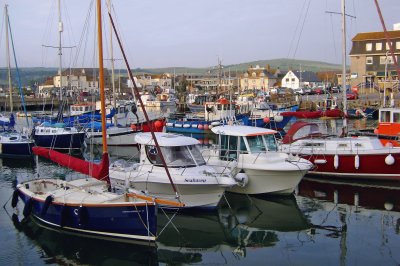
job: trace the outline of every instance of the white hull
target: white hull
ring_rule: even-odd
[[[136,141],[135,140],[135,136],[137,132],[134,131],[130,128],[117,128],[113,129],[111,128],[107,130],[107,145],[110,146],[132,146],[137,145]],[[102,133],[101,131],[99,132],[86,132],[87,139],[86,140],[87,143],[98,145],[102,145]]]
[[[300,182],[305,174],[306,171],[280,171],[266,170],[252,169],[246,168],[245,171],[246,174],[249,178],[248,184],[244,187],[236,186],[229,189],[228,191],[236,193],[245,194],[266,194],[266,193],[287,195],[292,193]]]
[[[217,177],[210,175],[201,175],[197,174],[210,167],[196,167],[196,173],[192,172],[190,168],[184,169],[177,168],[169,169],[174,183],[180,196],[180,201],[188,208],[194,207],[199,208],[215,208],[218,204],[227,188],[234,186],[237,183],[230,177]],[[176,200],[176,194],[173,189],[163,167],[154,167],[151,172],[144,170],[140,170],[140,166],[135,170],[127,168],[123,169],[117,169],[111,166],[110,171],[110,177],[112,186],[123,188],[128,188],[143,192],[147,195],[163,199]],[[126,182],[128,179],[128,185]]]

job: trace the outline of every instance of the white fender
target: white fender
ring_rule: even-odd
[[[220,124],[220,122],[218,121],[214,121],[216,122],[212,122],[211,125],[214,126],[219,126]]]
[[[237,184],[241,187],[245,187],[248,183],[249,179],[247,175],[248,174],[242,173],[237,173],[235,177],[233,178],[239,183]]]
[[[315,161],[314,159],[314,164],[325,164],[327,161],[324,159],[316,159]]]
[[[339,156],[336,154],[334,157],[334,168],[337,169],[338,169],[339,165]]]
[[[355,160],[354,163],[355,169],[359,169],[360,165],[360,158],[358,154],[355,156]]]
[[[283,120],[283,116],[279,115],[275,115],[277,116],[274,116],[274,121],[279,123],[280,122],[284,121]]]
[[[165,124],[167,125],[165,126],[169,127],[173,127],[173,123],[170,122]]]
[[[395,159],[394,158],[390,153],[387,157],[386,155],[385,162],[387,165],[392,165],[395,163]]]
[[[185,128],[189,128],[190,126],[190,124],[183,124],[184,129]]]
[[[193,129],[194,128],[197,128],[198,126],[198,124],[192,124]]]
[[[184,125],[180,124],[175,124],[174,126],[178,128],[180,128]]]

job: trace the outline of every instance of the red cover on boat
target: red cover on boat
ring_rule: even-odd
[[[336,109],[332,109],[334,110],[328,110],[324,111],[324,116],[333,118],[337,118],[344,117],[344,114],[342,110]]]
[[[64,166],[81,173],[92,177],[97,179],[106,181],[110,184],[109,175],[109,159],[108,154],[103,154],[103,156],[100,164],[97,164],[71,156],[67,154],[61,153],[54,150],[49,149],[41,147],[33,147],[32,149],[33,153],[40,156],[51,160],[57,163],[62,166]]]
[[[282,112],[281,115],[284,116],[294,116],[297,118],[306,118],[310,119],[314,118],[318,118],[322,116],[322,111],[290,111],[286,112]]]

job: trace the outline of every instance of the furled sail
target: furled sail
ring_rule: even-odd
[[[88,175],[99,180],[107,181],[107,183],[110,183],[109,176],[109,161],[108,154],[103,154],[102,160],[101,160],[100,164],[96,164],[91,162],[74,157],[67,154],[61,153],[54,150],[49,149],[41,147],[33,147],[32,149],[33,153],[40,156],[51,160],[57,163],[62,166],[67,167],[80,173]]]

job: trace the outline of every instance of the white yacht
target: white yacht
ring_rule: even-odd
[[[176,199],[178,195],[180,202],[184,204],[186,208],[196,207],[200,208],[211,209],[215,208],[218,204],[226,189],[231,188],[237,184],[228,171],[218,171],[214,168],[207,165],[198,148],[199,141],[193,138],[174,134],[157,132],[155,135],[164,158],[174,185],[176,188],[176,192],[174,191],[154,142],[150,133],[138,133],[135,138],[140,147],[140,163],[123,164],[121,161],[114,162],[110,167],[110,179],[113,186],[126,189],[130,192],[141,193],[163,199]]]
[[[234,178],[238,181],[239,185],[230,188],[229,191],[237,193],[248,194],[264,194],[268,193],[281,194],[291,194],[304,176],[313,166],[309,161],[298,157],[291,156],[285,153],[277,151],[277,143],[275,137],[276,131],[268,129],[248,126],[232,125],[213,127],[212,131],[218,135],[218,144],[211,149],[205,151],[204,154],[208,163],[218,164],[222,167],[228,167],[234,170]]]

